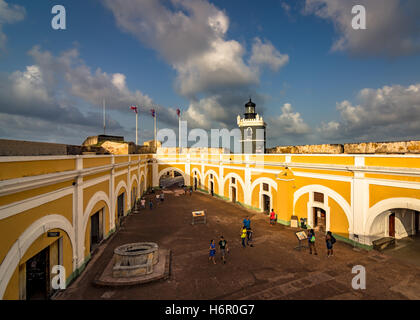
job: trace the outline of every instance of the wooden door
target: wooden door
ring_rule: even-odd
[[[231,190],[232,194],[232,202],[234,202],[235,204],[236,200],[236,188],[234,187],[232,187],[232,192]]]
[[[392,213],[389,217],[389,236],[391,237],[395,237],[395,213]]]

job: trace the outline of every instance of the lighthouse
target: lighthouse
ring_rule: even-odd
[[[239,114],[237,118],[237,123],[240,129],[241,133],[241,138],[242,153],[249,154],[264,154],[266,149],[266,124],[263,119],[263,117],[256,113],[256,104],[250,99],[248,103],[245,104],[245,111],[243,119]]]

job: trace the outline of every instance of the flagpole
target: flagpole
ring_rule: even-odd
[[[180,112],[178,116],[179,120],[179,153],[183,152],[180,150],[182,150],[181,147],[181,119]]]
[[[138,112],[136,112],[136,145],[138,145]]]
[[[156,119],[157,117],[157,113],[155,110],[154,123],[154,141],[156,151],[157,149],[157,143],[156,139],[157,133],[156,134],[157,130],[157,123]]]
[[[106,122],[105,109],[105,99],[103,99],[103,121],[104,135],[105,135],[106,126]]]

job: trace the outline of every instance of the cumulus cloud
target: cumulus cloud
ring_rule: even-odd
[[[278,70],[289,62],[289,56],[286,54],[282,54],[271,44],[273,43],[267,42],[263,43],[259,38],[255,38],[254,43],[252,49],[252,55],[250,59],[250,64],[257,66],[263,66],[265,65],[269,67],[274,71],[278,71]]]
[[[333,22],[338,37],[332,45],[332,51],[346,51],[353,55],[376,55],[394,57],[414,54],[420,52],[420,25],[418,21],[420,20],[420,4],[418,0],[388,0],[385,2],[382,0],[305,0],[304,14],[313,14],[321,18]],[[351,8],[356,5],[364,5],[366,9],[367,30],[354,30],[351,24],[353,17]]]
[[[310,127],[304,120],[299,112],[295,112],[291,104],[286,102],[280,109],[281,112],[279,116],[271,117],[269,119],[265,118],[265,122],[268,124],[267,131],[267,135],[271,136],[274,142],[279,145],[295,144],[299,142],[303,142],[308,143],[309,135],[312,131]]]
[[[126,76],[120,73],[109,74],[99,69],[92,71],[79,56],[79,52],[74,49],[66,51],[56,56],[47,51],[43,51],[38,45],[28,52],[34,61],[33,65],[28,66],[23,70],[18,70],[9,74],[0,74],[0,117],[4,125],[2,135],[4,137],[22,136],[16,129],[22,127],[26,128],[23,132],[33,129],[33,133],[27,136],[36,136],[45,139],[53,133],[59,133],[55,141],[59,141],[60,137],[68,140],[64,133],[72,128],[74,129],[72,136],[77,137],[87,132],[97,134],[102,124],[102,100],[106,100],[108,110],[125,113],[129,112],[128,107],[133,104],[140,105],[140,112],[149,114],[150,107],[155,108],[160,115],[160,121],[177,124],[177,117],[175,111],[157,105],[146,95],[137,90],[133,91],[127,87]],[[127,131],[115,120],[108,116],[106,126],[112,133],[126,135]],[[48,134],[36,131],[45,125],[43,131],[48,131]]]
[[[224,11],[205,0],[190,1],[186,0],[159,1],[143,0],[106,0],[105,4],[114,14],[117,24],[121,29],[132,34],[141,42],[157,51],[162,58],[176,70],[177,74],[175,85],[178,92],[191,102],[184,114],[187,120],[194,126],[199,126],[203,128],[234,126],[237,113],[242,113],[243,103],[250,94],[254,94],[255,88],[259,83],[260,71],[263,66],[267,66],[276,71],[286,64],[289,56],[281,54],[270,42],[263,42],[259,39],[255,39],[250,60],[245,60],[246,50],[242,44],[235,40],[226,38],[229,27],[229,18]],[[265,101],[261,100],[260,105]]]
[[[4,24],[12,24],[20,21],[24,19],[26,12],[24,7],[17,5],[10,5],[6,2],[4,0],[0,0],[0,50],[4,50],[7,39],[6,35],[3,33],[2,28]]]
[[[323,138],[359,141],[399,140],[408,139],[416,139],[420,138],[419,127],[420,129],[420,84],[414,84],[406,87],[398,85],[391,86],[387,86],[377,89],[371,89],[367,88],[360,91],[357,98],[359,104],[354,104],[347,100],[337,103],[337,109],[340,113],[340,120],[325,123],[317,130]]]

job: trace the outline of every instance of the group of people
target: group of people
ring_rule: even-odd
[[[226,241],[223,236],[221,236],[218,244],[220,249],[221,259],[225,265],[226,261],[226,253],[230,252]],[[210,241],[209,256],[209,261],[211,260],[215,265],[216,263],[215,259],[216,251],[216,245],[214,240],[213,239]]]
[[[335,237],[332,235],[331,231],[328,231],[325,237],[326,244],[327,250],[327,257],[333,256],[333,247],[336,241]],[[315,235],[315,231],[311,228],[308,233],[308,240],[309,254],[312,254],[313,251],[315,256],[317,253],[315,242],[316,240]]]
[[[155,197],[156,201],[156,205],[158,205],[159,202],[163,203],[165,199],[165,195],[164,192],[160,193],[162,194],[156,193]],[[140,204],[142,209],[145,209],[146,207],[146,200],[143,196],[140,200]],[[151,210],[152,210],[154,205],[153,202],[153,197],[154,196],[150,197],[148,203],[150,211]]]

